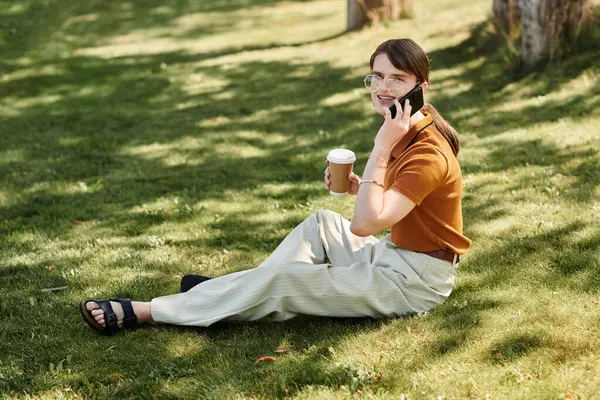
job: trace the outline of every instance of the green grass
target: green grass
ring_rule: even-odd
[[[535,72],[523,75],[488,23],[492,3],[487,0],[416,2],[416,18],[345,35],[345,0],[286,1],[266,0],[150,0],[135,2],[28,0],[0,4],[0,229],[0,398],[247,398],[346,399],[359,389],[361,398],[402,399],[561,399],[569,393],[579,399],[600,399],[600,103],[598,29],[566,58]],[[425,315],[382,321],[301,317],[287,322],[220,324],[203,330],[169,327],[141,329],[111,338],[98,337],[82,323],[76,307],[81,299],[126,296],[143,300],[176,292],[181,275],[191,273],[218,275],[250,268],[261,262],[296,224],[319,208],[333,209],[351,218],[354,199],[330,197],[321,187],[325,154],[336,145],[356,150],[360,174],[380,123],[361,87],[371,52],[383,39],[406,36],[416,39],[430,55],[432,66],[430,100],[462,135],[465,231],[474,243],[461,264],[455,291],[445,305]],[[254,360],[281,347],[289,350],[273,363],[252,367]],[[61,286],[68,289],[49,293],[41,289]]]

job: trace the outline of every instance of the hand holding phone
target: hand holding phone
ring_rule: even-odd
[[[418,111],[424,106],[424,101],[422,87],[418,85],[400,99],[398,101],[402,107],[407,99],[409,100],[411,108],[411,116]],[[389,108],[390,110],[392,119],[396,117],[397,112],[396,105],[394,104]]]

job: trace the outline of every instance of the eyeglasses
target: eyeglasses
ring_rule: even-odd
[[[367,75],[364,79],[364,84],[365,88],[371,92],[374,92],[378,90],[385,84],[386,87],[391,90],[400,90],[404,87],[404,83],[401,79],[391,78],[384,79],[383,77],[376,75]]]

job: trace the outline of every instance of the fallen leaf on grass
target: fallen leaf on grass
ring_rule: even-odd
[[[268,363],[275,362],[276,360],[276,358],[271,356],[263,356],[258,359],[253,363],[253,367],[261,363],[268,362]]]
[[[284,348],[278,348],[274,351],[276,355],[277,354],[284,354],[288,353],[288,350]]]
[[[565,400],[575,400],[575,397],[571,394],[568,392],[567,392],[564,397]]]
[[[9,225],[5,225],[4,228],[3,228],[6,233],[10,232],[9,231]]]

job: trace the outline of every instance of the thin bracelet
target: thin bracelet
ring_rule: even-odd
[[[388,161],[380,157],[375,156],[371,155],[367,158],[373,158],[379,160],[383,162],[383,165],[380,166],[383,168],[387,168],[388,164]]]
[[[383,188],[384,188],[384,185],[381,183],[375,180],[362,180],[359,185],[359,186],[363,184],[364,183],[372,183]]]

